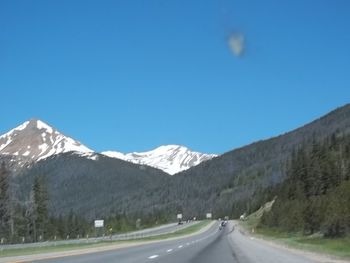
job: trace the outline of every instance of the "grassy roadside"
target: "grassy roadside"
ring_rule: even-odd
[[[23,248],[7,249],[0,251],[0,258],[3,257],[17,256],[28,255],[39,254],[43,253],[60,252],[74,250],[78,249],[93,248],[105,246],[107,242],[103,241],[96,243],[92,243],[70,244],[64,244],[55,246],[39,247],[27,248]],[[121,243],[122,242],[116,241],[113,244]],[[109,242],[110,245],[112,242]]]
[[[152,237],[139,238],[131,240],[121,241],[99,241],[95,243],[66,244],[48,246],[46,247],[24,248],[19,248],[0,250],[0,258],[3,257],[17,256],[30,255],[36,254],[57,252],[70,251],[80,249],[85,249],[103,247],[120,244],[132,243],[142,241],[151,241],[162,240],[172,238],[179,237],[195,233],[209,224],[212,221],[201,221],[201,222],[177,231],[170,233],[156,236]]]
[[[325,238],[320,235],[305,236],[300,233],[289,233],[283,232],[278,229],[276,229],[258,226],[261,216],[261,212],[258,211],[248,216],[246,220],[239,223],[245,230],[251,233],[254,231],[254,235],[261,238],[283,244],[293,248],[300,249],[307,251],[333,256],[339,257],[345,259],[350,259],[350,237],[343,238],[331,239]]]

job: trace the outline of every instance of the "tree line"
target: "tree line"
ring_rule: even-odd
[[[97,231],[94,227],[94,222],[78,215],[72,209],[68,214],[55,216],[49,210],[50,196],[46,180],[44,176],[35,176],[29,196],[25,201],[20,201],[17,197],[16,191],[18,190],[16,184],[11,181],[11,174],[3,161],[0,166],[0,238],[1,244],[37,242],[51,240],[74,239],[92,237],[96,235],[107,235],[131,231],[167,222],[165,214],[159,211],[147,216],[141,214],[131,217],[124,213],[111,213],[107,216],[103,217],[105,222],[104,228]]]

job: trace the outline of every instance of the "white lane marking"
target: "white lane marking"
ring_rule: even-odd
[[[189,244],[191,243],[186,243],[187,246],[191,245]]]
[[[169,252],[168,253],[172,251],[174,249],[169,249],[165,252]]]
[[[184,245],[180,245],[179,247],[178,245],[178,248],[182,248],[183,246]]]
[[[149,257],[147,258],[149,259],[153,259],[159,257],[159,255],[153,255]]]

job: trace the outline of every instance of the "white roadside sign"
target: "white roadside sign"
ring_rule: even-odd
[[[94,221],[94,225],[96,228],[103,227],[104,227],[104,220],[96,220]]]

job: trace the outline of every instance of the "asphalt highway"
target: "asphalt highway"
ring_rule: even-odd
[[[230,221],[224,229],[220,230],[216,221],[207,231],[188,237],[142,245],[86,254],[61,257],[57,257],[27,262],[56,263],[97,263],[107,262],[130,263],[146,263],[150,262],[159,263],[315,263],[316,261],[311,260],[300,254],[295,254],[287,249],[276,247],[246,235],[234,227],[233,223]]]

